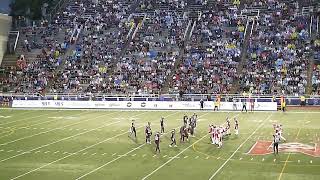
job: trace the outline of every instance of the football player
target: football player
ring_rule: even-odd
[[[130,128],[130,132],[129,130],[130,133],[129,136],[132,136],[134,134],[135,139],[136,137],[136,130],[134,122],[132,122],[132,124]]]
[[[235,118],[234,117],[235,125],[235,135],[238,135],[239,133],[239,124],[237,119]]]
[[[156,147],[155,151],[157,154],[157,150],[160,154],[160,146],[159,148],[160,142],[160,134],[158,131],[155,135],[155,143]]]
[[[164,133],[164,117],[161,117],[160,122],[160,124],[161,128],[159,129],[161,129],[160,132],[160,133]]]
[[[174,145],[174,147],[177,147],[176,142],[175,134],[175,130],[174,128],[171,132],[171,144],[168,146],[171,147]]]
[[[146,137],[146,142],[147,144],[151,144],[151,138],[152,132],[150,124],[150,122],[148,122],[148,126],[147,124],[145,131]]]

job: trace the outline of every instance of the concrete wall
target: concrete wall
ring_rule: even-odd
[[[4,14],[0,14],[0,64],[2,63],[3,57],[6,51],[8,38],[8,35],[11,27],[12,19],[10,16]]]

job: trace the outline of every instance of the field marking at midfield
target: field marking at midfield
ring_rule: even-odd
[[[65,128],[71,126],[77,125],[82,123],[85,122],[93,120],[107,115],[115,114],[115,112],[112,113],[111,113],[104,115],[98,116],[93,118],[89,118],[86,120],[82,120],[78,122],[74,123],[64,126],[55,128],[45,131],[40,132],[32,135],[21,137],[23,138],[19,138],[5,143],[0,144],[0,146],[4,146],[18,141],[26,139],[39,135],[44,134],[60,129]]]
[[[92,145],[88,146],[87,147],[77,151],[73,153],[63,157],[51,162],[41,166],[35,169],[29,171],[25,173],[15,177],[10,180],[12,180],[17,179],[24,176],[36,171],[52,164],[67,158],[73,156],[75,154],[81,153],[86,150],[91,148],[108,141],[123,135],[128,133],[129,132],[125,132],[120,134],[119,134],[106,139],[102,141],[96,143]],[[130,117],[133,117],[141,115],[147,113],[146,111],[145,113],[143,113],[132,116]],[[168,117],[176,114],[179,112],[175,112],[167,116]],[[136,129],[138,129],[144,127],[144,125],[141,126]]]
[[[123,156],[127,156],[127,155],[136,150],[141,148],[143,146],[147,144],[145,143],[141,145],[137,148],[135,148],[132,150],[119,157],[107,162],[104,164],[95,169],[94,169],[87,173],[75,179],[77,180],[81,179],[89,175],[90,174],[91,174],[110,164],[123,157]],[[200,116],[199,117],[207,115],[209,113],[206,113]],[[154,159],[157,155],[155,155],[157,154],[153,155]],[[162,135],[163,136],[169,132],[167,132]],[[165,117],[165,118],[170,117],[168,116],[172,116],[170,115]],[[178,125],[177,129],[179,127]]]
[[[102,126],[98,127],[97,128],[82,132],[83,133],[80,133],[67,137],[61,139],[44,145],[38,147],[16,155],[0,160],[0,162],[3,162],[25,154],[28,152],[30,152],[40,149],[44,147],[50,146],[50,145],[58,143],[65,140],[73,138],[80,135],[85,134],[89,132],[96,130],[94,129],[102,128],[115,124],[120,122],[121,121],[117,121],[115,122],[109,123]]]
[[[270,114],[263,122],[263,123],[258,126],[246,139],[246,140],[242,142],[230,157],[219,167],[209,179],[210,180],[212,180],[221,170],[230,160],[247,141],[262,127],[271,117],[274,114]]]

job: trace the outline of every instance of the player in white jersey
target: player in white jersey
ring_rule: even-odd
[[[281,139],[285,141],[287,140],[282,136],[283,132],[283,129],[281,124],[279,125],[278,126],[278,133]]]
[[[238,135],[239,133],[239,124],[237,119],[235,118],[234,117],[235,125],[235,135]]]
[[[214,144],[214,137],[213,130],[213,128],[214,130],[213,125],[209,125],[209,134],[211,142],[211,144]]]
[[[219,127],[221,128],[218,128],[217,134],[218,138],[218,148],[221,148],[222,147],[223,135],[223,127]]]

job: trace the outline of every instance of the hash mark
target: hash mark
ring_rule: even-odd
[[[98,153],[93,153],[92,156],[97,154]]]
[[[188,156],[185,156],[184,159],[188,158]]]
[[[118,153],[114,153],[114,154],[111,155],[114,156]]]

